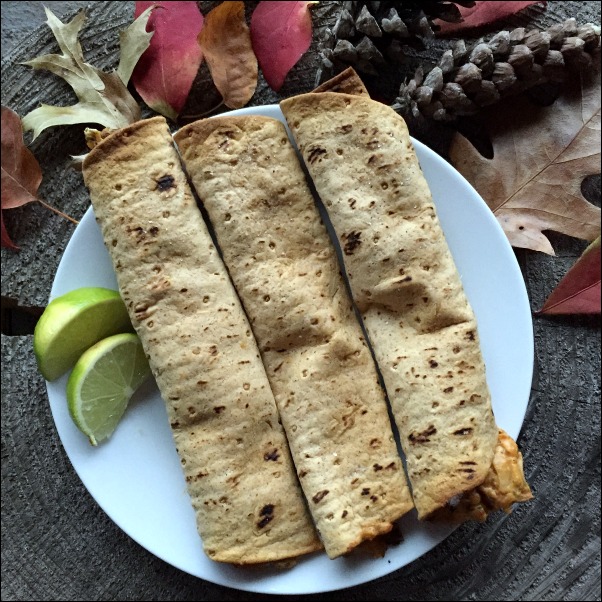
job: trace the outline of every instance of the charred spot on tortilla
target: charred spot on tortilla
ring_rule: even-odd
[[[260,512],[261,519],[257,523],[257,525],[260,529],[266,526],[269,522],[273,520],[274,516],[273,512],[274,512],[274,504],[266,504]]]
[[[455,431],[454,432],[453,434],[457,436],[466,436],[472,434],[473,430],[472,428],[468,427],[460,429],[459,429]]]
[[[412,444],[419,443],[425,443],[430,442],[430,437],[438,432],[434,425],[429,425],[429,427],[422,432],[419,433],[411,432],[408,438]]]
[[[319,492],[312,497],[312,499],[316,504],[320,502],[329,492],[329,490],[324,490]]]
[[[264,454],[264,460],[267,461],[277,461],[279,457],[279,454],[277,449],[273,449],[273,450]]]
[[[361,245],[361,232],[352,231],[348,234],[344,234],[343,239],[345,240],[344,251],[345,255],[352,255],[357,248]]]
[[[324,155],[326,154],[326,150],[322,148],[318,147],[313,147],[309,150],[307,160],[310,163],[314,163],[321,156],[319,155]]]
[[[159,190],[160,192],[164,192],[172,188],[176,188],[175,179],[172,175],[166,174],[156,179],[156,190]]]

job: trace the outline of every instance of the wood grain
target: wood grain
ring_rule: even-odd
[[[535,318],[536,377],[525,423],[519,440],[535,501],[518,507],[510,516],[494,516],[487,524],[465,524],[433,550],[410,565],[372,583],[331,594],[311,596],[316,600],[600,600],[600,318],[567,317],[563,318]],[[235,591],[189,576],[153,556],[125,535],[92,500],[71,466],[60,443],[50,414],[43,378],[36,372],[31,336],[2,336],[2,600],[263,600],[267,596]],[[2,294],[24,305],[45,305],[61,255],[74,227],[42,208],[30,205],[10,212],[7,219],[11,234],[22,249],[18,254],[2,250]],[[67,88],[53,76],[33,73],[18,62],[55,49],[46,25],[35,28],[27,15],[18,23],[3,18],[3,43],[5,30],[30,32],[4,57],[2,61],[2,103],[23,114],[50,98],[66,104],[75,100]],[[32,148],[45,170],[40,195],[78,219],[90,203],[78,173],[66,169],[70,155],[85,151],[80,127],[68,127],[43,134]],[[543,301],[584,248],[584,243],[558,235],[551,235],[557,258],[517,250],[533,310],[540,308]],[[91,27],[83,32],[82,44],[89,60],[103,67],[116,66],[117,31],[131,21],[133,2],[93,2],[88,16]],[[579,23],[600,21],[599,2],[549,2],[546,11],[535,9],[511,20],[510,26],[525,25],[530,17],[542,27],[574,15]],[[315,43],[278,96],[261,83],[250,104],[264,104],[314,87],[316,48]],[[327,23],[334,13],[334,3],[324,2],[321,23]],[[420,138],[435,147],[434,133],[425,130]],[[286,600],[308,599],[300,596],[285,596]],[[2,2],[4,6],[25,3]]]

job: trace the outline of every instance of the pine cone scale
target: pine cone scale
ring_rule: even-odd
[[[560,83],[571,66],[586,67],[592,63],[592,53],[597,52],[600,46],[600,28],[588,23],[578,28],[574,19],[569,19],[544,31],[532,30],[528,31],[523,28],[498,32],[488,41],[480,40],[469,50],[463,40],[456,42],[440,61],[438,65],[426,74],[421,70],[415,74],[416,88],[412,84],[412,80],[401,87],[397,104],[417,114],[448,121],[458,116],[476,113],[480,108],[494,103],[503,97],[513,95],[545,82]],[[416,96],[420,90],[420,103]],[[430,105],[425,103],[430,97]]]

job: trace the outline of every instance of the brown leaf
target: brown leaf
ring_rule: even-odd
[[[1,206],[2,212],[7,209],[15,208],[36,200],[36,194],[42,179],[42,174],[39,164],[29,149],[24,145],[21,121],[18,115],[7,107],[2,107],[1,112]],[[6,229],[2,214],[1,246],[16,250],[18,247],[12,241]]]
[[[9,236],[6,228],[4,222],[4,214],[0,210],[0,218],[1,222],[0,226],[1,230],[1,246],[7,248],[14,250],[19,250],[19,247],[14,244]]]
[[[252,97],[257,85],[258,69],[257,60],[252,48],[250,33],[245,21],[244,10],[244,2],[224,2],[216,7],[206,16],[203,28],[199,36],[199,43],[215,84],[223,98],[224,104],[230,108],[235,109],[243,107]]]
[[[450,147],[450,161],[474,186],[497,217],[513,246],[527,248],[554,255],[554,250],[542,230],[552,230],[586,240],[593,240],[600,234],[600,209],[587,202],[581,191],[581,183],[586,176],[600,173],[600,67],[580,76],[582,81],[574,81],[550,107],[538,107],[521,97],[492,109],[487,115],[487,126],[494,151],[493,159],[484,158],[463,136],[457,133]]]
[[[23,119],[23,127],[26,131],[33,130],[34,139],[45,129],[52,126],[85,123],[94,123],[115,129],[123,127],[140,119],[140,108],[127,89],[127,80],[140,55],[148,45],[151,34],[147,34],[144,30],[152,8],[144,12],[128,29],[121,37],[121,49],[122,55],[117,72],[106,73],[85,62],[79,39],[79,33],[85,22],[85,12],[80,12],[68,23],[62,23],[49,9],[45,8],[48,24],[56,39],[62,54],[49,54],[37,57],[24,63],[35,69],[45,69],[64,79],[71,86],[79,101],[74,105],[66,107],[43,105],[28,113]]]
[[[594,242],[589,245],[579,259],[567,273],[547,299],[539,314],[599,314],[601,310],[601,257],[600,236]]]
[[[17,114],[7,107],[2,107],[1,112],[1,210],[2,215],[1,224],[1,246],[16,250],[20,249],[11,240],[4,223],[4,210],[11,209],[36,201],[46,208],[77,225],[77,221],[37,197],[37,192],[42,179],[42,173],[38,162],[29,149],[24,145],[21,119]]]
[[[36,200],[36,194],[42,179],[42,174],[40,166],[31,151],[24,145],[21,121],[18,115],[8,107],[2,107],[1,112],[1,209],[11,209]]]

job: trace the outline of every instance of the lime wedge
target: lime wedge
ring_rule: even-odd
[[[113,433],[124,413],[133,394],[150,374],[150,369],[144,352],[137,335],[126,333],[111,336],[97,343],[85,352],[76,363],[67,383],[67,397],[69,412],[76,425],[89,438],[91,445],[96,445]]]
[[[95,343],[113,334],[133,331],[126,307],[118,292],[110,289],[93,287],[85,287],[74,290],[51,301],[38,321],[34,333],[34,351],[40,372],[49,381],[57,379],[74,365],[83,352]]]

